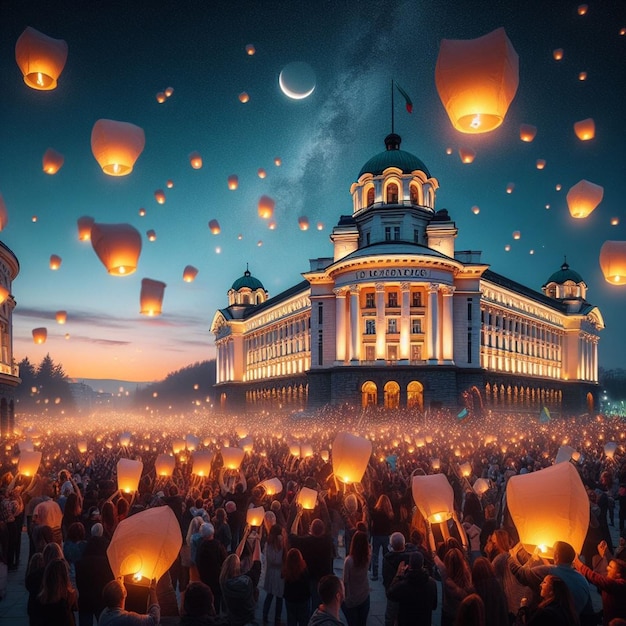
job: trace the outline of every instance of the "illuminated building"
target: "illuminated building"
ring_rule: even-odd
[[[0,433],[2,437],[13,430],[15,423],[15,405],[14,394],[16,386],[21,382],[19,376],[19,367],[14,364],[13,355],[12,328],[12,313],[16,303],[12,293],[12,282],[18,274],[20,269],[19,263],[14,253],[0,241],[0,378]]]
[[[217,351],[217,390],[223,404],[315,405],[346,402],[366,406],[430,408],[457,407],[535,411],[546,405],[550,410],[593,408],[598,392],[598,332],[605,326],[599,309],[586,301],[586,283],[566,263],[548,279],[539,293],[490,270],[478,251],[455,251],[456,225],[446,210],[434,210],[438,183],[418,157],[400,149],[400,136],[391,133],[385,140],[386,150],[374,156],[363,167],[351,188],[352,214],[341,216],[330,237],[334,248],[333,257],[313,259],[303,281],[271,299],[259,280],[248,271],[228,290],[229,306],[216,312],[212,325]]]

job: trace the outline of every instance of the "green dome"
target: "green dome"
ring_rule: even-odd
[[[576,284],[583,283],[584,281],[580,274],[573,270],[569,268],[569,266],[565,261],[560,270],[556,271],[550,276],[546,282],[546,285],[550,283],[564,284],[565,282],[570,281],[574,282]]]
[[[399,148],[401,140],[400,136],[394,134],[390,134],[385,138],[386,150],[374,156],[367,161],[359,173],[358,178],[367,173],[374,175],[378,175],[382,174],[384,170],[390,167],[395,167],[400,169],[403,173],[407,174],[416,170],[423,171],[430,178],[430,174],[424,163],[416,156]]]
[[[237,291],[243,288],[248,288],[252,290],[256,290],[259,289],[264,290],[264,287],[260,280],[252,276],[247,268],[243,276],[234,281],[232,285],[231,289]]]

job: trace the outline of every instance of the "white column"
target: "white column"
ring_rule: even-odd
[[[346,357],[346,293],[345,289],[334,289],[336,306],[336,317],[335,332],[336,352],[335,359],[338,363],[343,364]]]
[[[410,317],[410,283],[406,282],[400,284],[401,292],[401,307],[400,330],[399,360],[401,363],[408,364],[410,357],[410,344],[411,330],[410,326],[411,322]]]
[[[454,350],[453,327],[453,295],[456,288],[452,286],[446,286],[442,288],[443,301],[442,322],[442,355],[444,363],[449,364],[454,364]]]
[[[439,328],[439,315],[438,296],[439,284],[431,284],[427,287],[428,291],[427,326],[427,364],[435,364],[438,362]]]
[[[386,348],[385,308],[384,295],[384,284],[378,283],[375,285],[376,295],[376,360],[385,360],[386,356],[385,352]]]
[[[359,298],[359,289],[358,285],[350,285],[350,335],[351,339],[350,346],[350,361],[359,361],[360,355],[360,319]]]

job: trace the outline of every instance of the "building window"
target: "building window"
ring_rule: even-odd
[[[467,320],[470,321],[472,320],[472,300],[473,299],[469,298],[467,300]]]
[[[410,189],[410,200],[411,204],[416,205],[420,204],[419,203],[419,199],[417,186],[411,184]]]
[[[365,233],[365,235],[366,245],[370,245],[370,233],[369,231]]]
[[[324,361],[323,356],[323,331],[319,329],[318,334],[318,365],[322,366]]]
[[[391,227],[385,227],[385,241],[390,241],[391,239]]]
[[[397,334],[397,319],[395,318],[389,318],[387,321],[387,333],[390,334]]]
[[[390,361],[397,361],[397,349],[398,349],[397,345],[391,345],[387,346],[387,359]]]
[[[375,320],[369,320],[369,319],[365,321],[365,334],[368,335],[375,335],[376,333],[376,324]]]
[[[412,334],[419,334],[422,332],[421,325],[421,320],[419,319],[412,319],[411,321],[412,327],[412,331],[411,329]]]
[[[421,292],[412,292],[411,297],[412,297],[412,301],[411,306],[414,307],[421,307],[422,305],[422,300],[421,296],[422,296]]]
[[[411,346],[411,361],[421,361],[422,359],[422,346],[418,344],[414,344],[412,345]]]
[[[413,234],[414,243],[419,244],[419,231],[418,229],[414,229]]]
[[[387,204],[398,204],[398,186],[394,183],[390,183],[387,187],[386,191],[387,193]]]
[[[318,305],[318,325],[323,325],[323,303],[319,302]]]
[[[367,192],[366,200],[366,204],[368,207],[372,205],[373,205],[375,197],[375,192],[374,187],[370,187]]]
[[[376,357],[375,354],[375,346],[371,345],[367,345],[366,347],[365,345],[365,357],[367,361],[374,361]]]
[[[388,307],[398,307],[398,296],[397,292],[389,292],[388,297]]]
[[[396,240],[400,240],[400,226],[394,226],[394,234],[393,239]]]
[[[375,306],[375,294],[373,293],[366,293],[366,300],[365,307],[368,308],[374,308]]]
[[[472,334],[471,329],[468,329],[467,340],[467,361],[468,363],[472,363]]]

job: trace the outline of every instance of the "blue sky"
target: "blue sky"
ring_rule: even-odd
[[[565,258],[587,281],[589,301],[599,306],[607,325],[600,343],[600,365],[609,368],[621,366],[626,330],[622,321],[626,290],[605,283],[597,259],[605,239],[624,240],[626,183],[624,149],[626,130],[622,113],[626,80],[626,7],[622,1],[590,2],[586,16],[577,15],[578,2],[412,2],[376,1],[120,2],[48,2],[0,3],[0,189],[10,216],[0,239],[17,254],[22,268],[14,284],[14,354],[37,362],[48,352],[73,377],[153,380],[186,365],[215,355],[209,324],[216,309],[225,305],[227,289],[248,265],[273,296],[299,281],[311,258],[332,254],[328,235],[341,214],[351,213],[350,187],[364,162],[384,148],[383,139],[390,129],[390,79],[395,78],[414,100],[412,116],[396,101],[396,130],[403,138],[402,147],[420,157],[440,183],[436,208],[447,208],[459,228],[457,249],[481,250],[492,269],[537,290]],[[436,92],[434,70],[441,39],[477,38],[503,25],[519,56],[520,84],[503,126],[489,134],[468,136],[453,130]],[[129,222],[143,234],[143,246],[137,273],[123,278],[109,276],[88,243],[77,241],[76,219],[86,214],[103,223]],[[56,90],[42,93],[26,87],[15,61],[14,44],[27,25],[68,43],[68,59]],[[90,151],[90,133],[100,117],[130,122],[144,128],[147,143],[130,176],[115,178],[103,174]],[[292,61],[306,61],[316,73],[316,90],[305,100],[289,100],[277,86],[280,70]],[[605,187],[602,203],[586,220],[572,220],[565,201],[566,190],[583,178]],[[139,315],[139,289],[144,277],[166,282],[162,316],[150,320]],[[43,173],[40,160],[49,146],[65,155],[65,164],[54,177]],[[257,201],[264,193],[276,199],[276,230],[257,216]],[[581,143],[573,133],[573,122],[590,117],[596,121],[596,139]],[[532,144],[519,141],[519,125],[534,124],[539,130]],[[46,325],[48,341],[39,347],[32,343],[31,329]],[[190,263],[200,270],[194,283],[182,282],[182,269]],[[462,164],[457,153],[462,146],[476,150],[473,164]],[[194,150],[203,156],[203,168],[192,170],[187,156]],[[170,85],[175,91],[165,103],[158,104],[155,95]],[[58,272],[47,268],[51,253],[64,259]],[[58,326],[53,316],[58,309],[68,311],[68,323]],[[215,237],[207,228],[210,219],[218,219],[222,232]],[[226,177],[239,176],[239,189],[229,192]],[[166,189],[166,204],[155,203],[154,190]],[[312,229],[299,231],[297,219],[307,215]],[[564,48],[563,61],[552,59],[554,48]],[[145,232],[154,228],[157,240],[148,243]],[[237,97],[245,90],[251,98],[243,105]],[[534,167],[538,158],[546,159],[545,170]],[[256,46],[253,57],[245,53],[247,43]],[[516,184],[512,195],[504,192],[509,181]]]

